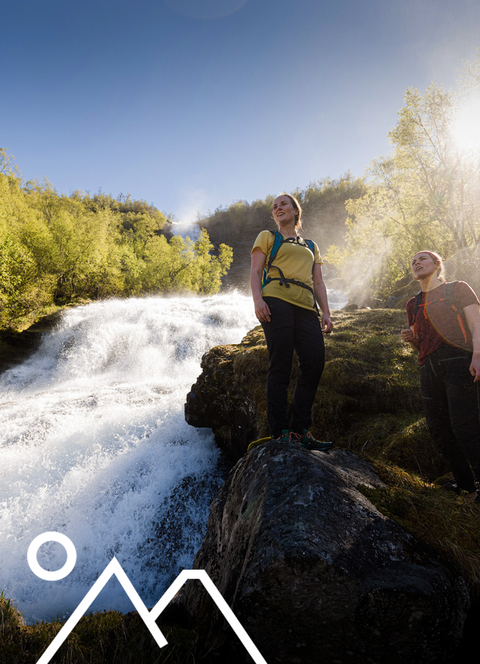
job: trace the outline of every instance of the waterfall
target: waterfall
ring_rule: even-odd
[[[209,505],[226,472],[210,430],[190,427],[184,421],[183,407],[186,395],[200,372],[200,356],[216,344],[237,343],[256,322],[250,297],[235,292],[209,297],[144,298],[98,302],[66,311],[57,327],[44,337],[38,351],[22,364],[0,375],[0,555],[1,559],[0,588],[22,611],[27,621],[67,618],[115,555],[147,606],[153,606],[183,567],[189,568],[205,534]],[[54,530],[69,536],[77,550],[77,563],[70,575],[60,581],[44,581],[33,574],[26,561],[28,546],[37,535]],[[113,609],[128,613],[133,608],[121,585],[111,579],[90,610]],[[37,558],[43,568],[55,570],[65,564],[65,549],[55,542],[42,545]]]

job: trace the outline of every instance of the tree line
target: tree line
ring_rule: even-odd
[[[20,317],[54,304],[60,305],[81,300],[155,293],[186,292],[208,294],[217,292],[232,260],[232,249],[221,242],[216,249],[203,229],[196,241],[170,234],[171,225],[164,214],[144,201],[132,200],[130,196],[120,196],[116,199],[109,195],[100,193],[93,196],[77,191],[69,196],[58,194],[49,182],[23,182],[5,149],[0,149],[0,328],[13,326]]]

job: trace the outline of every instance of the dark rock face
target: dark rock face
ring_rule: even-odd
[[[226,452],[233,464],[244,454],[249,443],[265,434],[258,411],[255,391],[260,392],[264,401],[266,371],[268,364],[267,353],[261,328],[256,328],[247,335],[241,344],[233,346],[218,346],[206,353],[202,359],[202,372],[186,398],[185,411],[185,419],[191,426],[212,428],[218,445]]]
[[[213,429],[217,443],[228,455],[233,462],[239,459],[241,455],[245,452],[250,441],[256,438],[255,424],[256,418],[255,405],[247,390],[241,388],[233,378],[234,364],[232,359],[227,359],[229,347],[220,346],[213,349],[202,359],[202,373],[192,387],[191,392],[187,394],[185,408],[185,419],[189,425],[197,427],[208,427]],[[230,423],[228,427],[224,426],[226,422]],[[229,382],[232,389],[228,389]]]
[[[0,356],[0,373],[24,361],[32,354],[36,351],[44,334],[47,333],[57,325],[62,315],[62,311],[57,311],[53,313],[45,316],[22,332],[16,332],[8,330],[4,330],[0,335],[0,339],[7,347]]]
[[[339,450],[327,455],[273,442],[258,448],[238,461],[212,504],[207,534],[193,567],[206,570],[266,660],[270,664],[318,664],[322,662],[341,664],[423,664],[444,662],[458,644],[470,599],[463,579],[437,562],[394,522],[380,513],[357,489],[357,485],[378,486],[382,485],[370,465],[348,452]],[[251,658],[230,630],[205,591],[195,582],[188,582],[180,600],[199,631],[203,661],[251,664]]]

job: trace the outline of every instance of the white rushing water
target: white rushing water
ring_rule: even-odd
[[[44,338],[38,351],[27,361],[0,376],[0,589],[23,611],[27,621],[63,618],[74,610],[114,555],[118,560],[147,606],[153,606],[183,567],[189,568],[204,536],[209,506],[225,472],[210,429],[195,429],[185,424],[183,409],[186,394],[199,374],[201,355],[215,345],[238,342],[256,323],[250,298],[235,292],[211,297],[129,299],[99,302],[64,312],[59,325]],[[49,530],[66,534],[76,546],[77,562],[72,574],[59,581],[44,581],[33,574],[27,563],[27,548],[36,536]],[[92,606],[92,610],[107,608],[125,612],[133,609],[121,585],[111,579]],[[52,542],[39,548],[38,561],[46,569],[57,570],[65,561],[65,549]]]

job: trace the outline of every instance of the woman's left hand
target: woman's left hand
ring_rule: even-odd
[[[322,316],[321,329],[326,333],[331,333],[333,329],[333,324],[331,319],[329,315],[327,315],[323,314]]]

